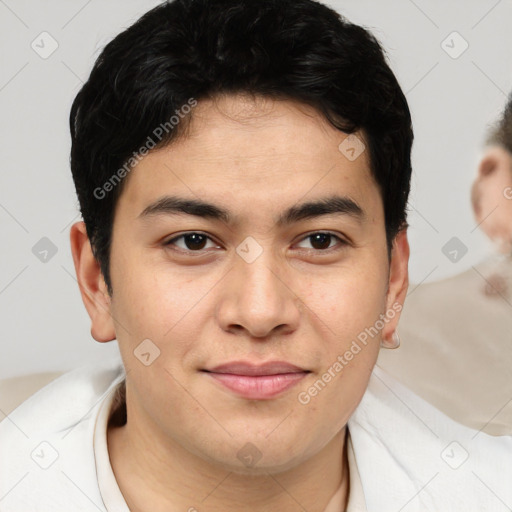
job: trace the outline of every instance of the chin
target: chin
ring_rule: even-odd
[[[304,455],[291,455],[291,450],[276,452],[269,453],[269,450],[264,450],[260,452],[261,458],[252,464],[239,459],[238,454],[236,459],[235,464],[231,464],[229,469],[235,473],[243,475],[251,475],[255,476],[281,473],[286,472],[301,464],[304,460]]]
[[[253,434],[247,430],[240,435],[235,436],[228,441],[218,444],[213,443],[204,448],[208,453],[202,453],[208,461],[228,471],[245,475],[262,475],[282,473],[295,467],[308,458],[316,453],[314,447],[303,443],[309,443],[303,436],[290,435],[289,429],[284,431],[285,438],[276,436],[272,439],[275,434],[269,436]]]

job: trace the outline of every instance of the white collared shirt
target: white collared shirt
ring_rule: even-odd
[[[376,366],[363,399],[348,423],[347,445],[350,480],[348,512],[416,512],[482,511],[503,511],[512,506],[512,436],[491,436],[456,423],[403,386]],[[125,376],[120,356],[101,364],[87,365],[63,375],[43,388],[22,404],[0,423],[0,508],[1,512],[79,511],[130,512],[114,477],[108,454],[106,433],[114,392]],[[324,512],[340,512],[341,495],[338,489]]]

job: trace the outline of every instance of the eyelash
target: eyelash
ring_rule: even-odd
[[[320,254],[322,253],[327,254],[334,250],[339,250],[350,244],[347,241],[341,238],[334,233],[321,231],[316,231],[318,232],[313,232],[307,235],[300,240],[299,243],[318,234],[328,235],[333,238],[337,239],[339,246],[337,247],[335,246],[324,249],[310,249],[315,252]],[[192,231],[184,233],[167,241],[163,244],[165,247],[172,246],[176,241],[189,235],[197,234],[205,237],[209,240],[215,243],[209,236],[204,233]],[[179,249],[172,249],[180,252],[184,252],[190,254],[196,254],[200,255],[207,249],[203,249],[195,251],[188,249],[177,248]],[[309,249],[300,248],[300,250],[304,251],[309,251]]]

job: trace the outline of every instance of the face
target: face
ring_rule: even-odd
[[[259,459],[256,471],[286,470],[317,453],[341,431],[364,394],[383,337],[389,337],[396,326],[407,285],[408,248],[405,230],[394,245],[391,268],[387,257],[383,203],[370,171],[367,150],[357,157],[353,140],[327,123],[314,109],[293,102],[232,96],[198,103],[186,136],[162,149],[149,153],[132,171],[116,207],[111,254],[113,296],[108,306],[127,374],[127,400],[129,416],[157,433],[163,443],[180,445],[196,455],[234,471],[246,472],[245,454]],[[108,321],[99,312],[92,322],[104,326]]]
[[[512,155],[502,147],[490,147],[486,152],[479,166],[478,173],[472,188],[472,203],[475,216],[479,226],[490,239],[495,242],[500,252],[510,252],[512,248]]]

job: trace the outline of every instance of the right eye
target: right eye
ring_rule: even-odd
[[[207,242],[209,240],[213,242],[210,237],[202,233],[196,232],[189,232],[180,235],[171,239],[167,241],[162,245],[167,246],[177,246],[181,251],[188,252],[199,252],[205,249],[205,245]],[[181,246],[177,241],[182,240]]]

